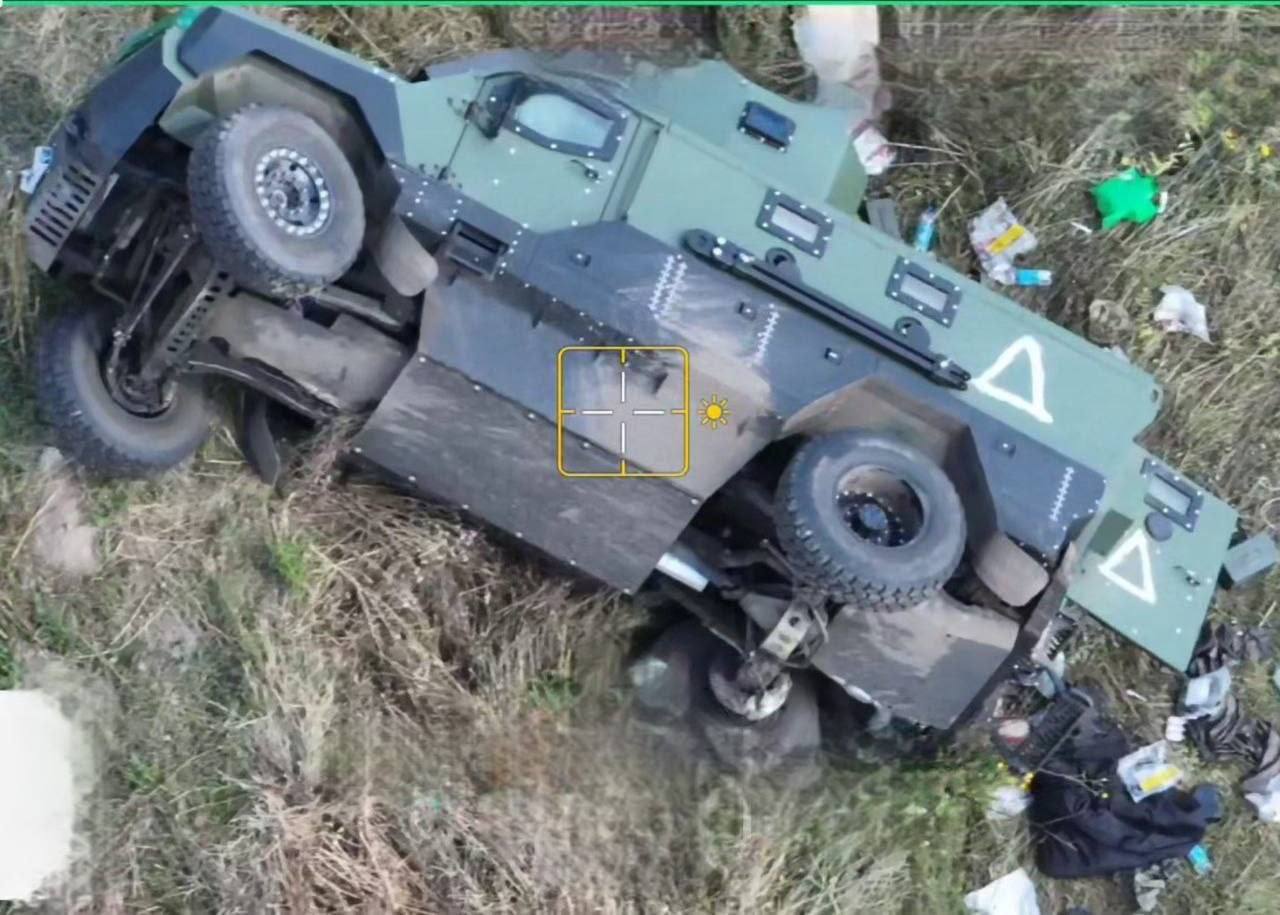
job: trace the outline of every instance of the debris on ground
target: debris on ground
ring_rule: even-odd
[[[813,70],[817,85],[814,102],[825,106],[845,108],[858,113],[858,121],[851,129],[853,146],[868,175],[877,176],[883,174],[896,158],[895,150],[873,120],[889,108],[889,97],[881,82],[876,52],[880,34],[877,8],[870,6],[808,6],[795,22],[793,32],[801,59]]]
[[[1197,876],[1203,876],[1209,873],[1212,869],[1212,863],[1207,850],[1203,845],[1197,844],[1187,853],[1187,859],[1190,863]]]
[[[1152,314],[1152,319],[1167,333],[1186,333],[1196,337],[1206,343],[1211,343],[1207,323],[1206,309],[1189,290],[1177,285],[1161,286],[1163,296]]]
[[[882,132],[868,121],[864,121],[853,129],[853,146],[867,175],[876,176],[883,174],[895,160],[897,155]]]
[[[1133,751],[1120,759],[1117,764],[1117,772],[1133,800],[1139,801],[1172,788],[1180,781],[1183,772],[1168,761],[1168,745],[1163,741],[1158,741]]]
[[[1093,299],[1088,308],[1087,336],[1095,343],[1101,346],[1111,346],[1128,342],[1133,328],[1133,320],[1121,304],[1111,299]]]
[[[1131,798],[1117,769],[1129,750],[1128,740],[1115,723],[1092,711],[1037,775],[1031,785],[1032,801],[1028,812],[1035,846],[1036,865],[1043,873],[1055,879],[1100,876],[1147,866],[1167,859],[1184,857],[1201,841],[1208,826],[1221,818],[1221,799],[1217,789],[1205,784],[1189,792],[1166,783],[1158,793],[1146,790],[1141,801]]]
[[[1261,792],[1245,792],[1245,800],[1253,806],[1260,820],[1270,823],[1280,822],[1280,777],[1273,776],[1266,784]]]
[[[810,5],[803,8],[803,15],[798,16],[793,26],[793,35],[801,58],[814,72],[817,82],[816,103],[835,107],[865,107],[871,117],[877,117],[889,108],[889,96],[881,82],[876,50],[880,40],[878,9],[873,6],[838,6]]]
[[[934,244],[939,210],[936,206],[930,204],[922,213],[917,224],[913,240],[914,249],[926,254]]]
[[[1034,884],[1024,869],[1020,868],[966,895],[963,900],[967,911],[981,915],[1041,915]]]
[[[1015,271],[1014,280],[1014,285],[1023,286],[1048,286],[1052,284],[1052,271],[1038,268],[1020,268]]]
[[[1246,798],[1265,823],[1280,820],[1280,733],[1272,723],[1251,717],[1243,709],[1238,698],[1228,689],[1218,709],[1212,714],[1187,722],[1187,734],[1203,758],[1213,761],[1235,759],[1250,765],[1252,770],[1240,783]],[[1229,686],[1231,666],[1270,659],[1274,653],[1271,632],[1264,628],[1220,624],[1215,627],[1207,627],[1193,657],[1189,671],[1204,680],[1206,674],[1228,671],[1223,677]]]
[[[1027,789],[1021,784],[1006,784],[997,787],[992,793],[986,812],[986,820],[993,822],[1011,820],[1021,816],[1026,810],[1030,804],[1030,795]]]
[[[1136,168],[1131,167],[1117,175],[1094,186],[1093,195],[1102,219],[1102,228],[1107,231],[1123,222],[1132,222],[1139,225],[1147,225],[1163,210],[1158,181],[1155,177],[1144,174]]]
[[[891,198],[887,197],[867,198],[866,205],[869,224],[897,241],[902,241],[902,232],[899,213],[896,202]]]
[[[1220,715],[1232,685],[1230,668],[1225,665],[1216,670],[1190,679],[1186,683],[1180,702],[1180,709],[1184,718],[1194,719]]]
[[[39,503],[31,528],[31,548],[33,556],[40,565],[56,573],[72,578],[81,578],[95,573],[100,566],[95,528],[84,520],[82,491],[63,455],[56,448],[44,448],[40,455],[37,466]]]
[[[1171,859],[1166,861],[1158,862],[1146,867],[1135,870],[1133,874],[1133,887],[1136,904],[1141,912],[1151,912],[1155,911],[1162,893],[1170,880],[1175,877],[1177,862]]]
[[[970,221],[969,226],[970,240],[982,266],[983,272],[1001,284],[1011,285],[1016,284],[1018,269],[1013,263],[1016,257],[1034,250],[1038,244],[1037,238],[1015,215],[1002,196]]]

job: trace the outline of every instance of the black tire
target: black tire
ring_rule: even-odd
[[[632,682],[644,716],[676,730],[671,740],[687,753],[709,754],[715,764],[743,773],[802,769],[814,761],[822,741],[816,691],[808,673],[794,672],[791,690],[781,708],[762,721],[752,722],[727,710],[714,695],[709,678],[713,665],[732,663],[738,653],[696,621],[688,620],[668,628],[642,656],[641,663],[657,663],[660,673],[641,684]]]
[[[215,261],[245,287],[279,299],[298,296],[336,281],[349,269],[359,253],[365,230],[363,195],[353,169],[334,139],[311,118],[291,108],[253,106],[240,110],[207,129],[196,141],[188,166],[188,183],[193,221]],[[288,176],[297,180],[279,193],[297,198],[296,209],[269,201],[270,177]]]
[[[102,375],[102,357],[108,346],[113,319],[112,309],[100,305],[63,312],[42,325],[36,351],[37,405],[43,417],[53,428],[56,444],[72,461],[95,476],[111,478],[148,478],[173,467],[192,455],[207,438],[213,414],[201,383],[194,377],[179,378],[169,407],[156,415],[139,415],[124,408],[111,395]]]
[[[836,601],[874,609],[896,609],[915,605],[937,591],[956,570],[966,545],[966,523],[960,499],[946,474],[922,452],[888,435],[848,430],[812,438],[798,449],[784,473],[776,495],[775,516],[780,542],[797,572],[811,584],[824,588]]]

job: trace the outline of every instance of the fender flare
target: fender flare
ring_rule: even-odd
[[[238,11],[208,8],[180,38],[177,50],[177,61],[198,77],[252,55],[267,57],[350,99],[364,120],[384,157],[401,161],[404,155],[404,140],[398,101],[397,76],[308,37],[266,20]]]

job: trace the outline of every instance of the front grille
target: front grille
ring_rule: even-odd
[[[78,228],[81,219],[92,202],[102,183],[102,179],[80,161],[62,144],[55,150],[55,160],[41,182],[28,208],[26,226],[31,257],[43,270],[48,268],[71,233]]]

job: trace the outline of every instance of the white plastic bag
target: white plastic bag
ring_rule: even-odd
[[[1207,324],[1206,307],[1198,301],[1190,291],[1180,286],[1170,285],[1161,287],[1161,291],[1164,295],[1156,307],[1152,315],[1153,320],[1166,332],[1191,334],[1206,343],[1211,343]]]
[[[1020,868],[964,896],[964,903],[968,911],[982,915],[1041,915],[1034,885],[1024,869]]]

